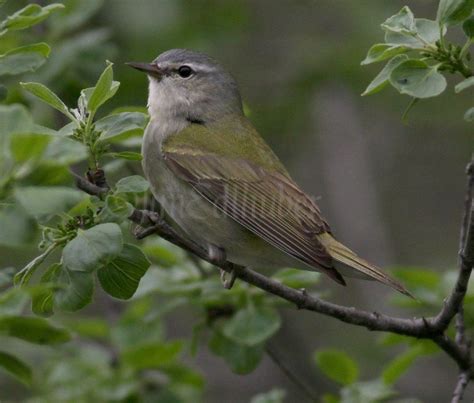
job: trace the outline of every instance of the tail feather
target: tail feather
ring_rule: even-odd
[[[371,264],[358,256],[351,250],[336,240],[330,234],[322,234],[319,238],[324,245],[326,249],[333,259],[347,268],[352,270],[357,277],[364,277],[376,280],[387,285],[408,296],[414,298],[412,294],[400,283],[382,271],[377,267]]]

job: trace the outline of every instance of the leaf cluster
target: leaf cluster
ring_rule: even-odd
[[[362,95],[370,95],[379,92],[389,84],[401,94],[409,95],[413,100],[410,107],[418,100],[438,96],[446,90],[447,86],[446,73],[461,75],[465,79],[456,85],[455,89],[456,93],[473,86],[470,49],[474,41],[474,17],[472,16],[474,4],[471,0],[441,0],[439,4],[436,21],[422,18],[416,18],[408,6],[403,7],[397,14],[387,19],[381,26],[385,33],[385,41],[371,47],[362,63],[364,65],[383,61],[387,61],[386,65],[368,86]],[[461,25],[466,39],[463,45],[450,43],[447,38],[448,30],[457,25]],[[473,110],[471,107],[465,114],[466,120],[471,121]]]

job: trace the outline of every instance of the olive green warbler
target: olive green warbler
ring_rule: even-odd
[[[144,135],[142,151],[144,172],[151,186],[152,193],[173,220],[195,241],[205,247],[216,262],[227,260],[236,264],[254,268],[275,267],[292,267],[323,272],[338,283],[345,285],[344,276],[378,280],[405,294],[410,295],[401,284],[336,240],[315,202],[294,182],[281,162],[244,115],[240,93],[235,80],[221,65],[205,54],[183,49],[174,49],[162,53],[151,63],[128,63],[133,67],[146,73],[149,78],[148,106],[150,121]]]

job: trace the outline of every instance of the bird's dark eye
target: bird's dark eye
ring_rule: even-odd
[[[183,78],[187,78],[191,76],[193,72],[193,71],[189,66],[185,65],[181,66],[180,66],[178,70],[178,74]]]

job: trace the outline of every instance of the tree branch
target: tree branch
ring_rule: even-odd
[[[469,373],[464,371],[459,374],[458,380],[453,394],[453,395],[451,403],[457,403],[461,402],[463,398],[464,392],[469,382]]]
[[[448,327],[454,317],[458,312],[463,303],[474,262],[474,206],[473,202],[474,190],[474,156],[467,168],[468,182],[466,195],[465,199],[464,214],[461,230],[460,240],[459,263],[459,272],[458,277],[452,292],[446,300],[444,305],[440,312],[434,319],[432,325],[436,328],[445,330]]]
[[[220,268],[229,273],[234,272],[239,279],[292,303],[299,308],[330,316],[346,323],[367,328],[367,330],[389,332],[417,338],[431,339],[456,362],[461,372],[460,378],[453,399],[457,396],[462,397],[463,391],[468,382],[473,376],[473,366],[470,351],[470,343],[465,340],[464,333],[464,321],[462,315],[462,306],[474,261],[474,219],[473,204],[474,182],[474,158],[467,167],[468,182],[461,236],[460,265],[457,281],[452,291],[438,315],[430,318],[400,318],[338,305],[312,296],[303,291],[290,288],[275,280],[245,267],[239,266],[227,261],[220,265]],[[208,251],[197,243],[180,234],[156,212],[135,209],[130,216],[129,220],[139,225],[139,230],[134,233],[138,239],[142,239],[152,234],[156,234],[208,262],[214,264],[213,259],[208,255]],[[77,187],[92,195],[101,196],[109,190],[102,188],[90,182],[85,178],[73,173]],[[454,317],[459,312],[457,328],[458,334],[455,341],[444,334]]]
[[[104,187],[100,187],[74,172],[71,168],[70,172],[74,179],[76,187],[81,190],[90,195],[97,196],[99,197],[106,194],[110,190]]]

